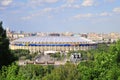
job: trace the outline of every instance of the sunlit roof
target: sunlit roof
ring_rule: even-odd
[[[94,41],[81,37],[77,37],[67,36],[41,36],[43,37],[39,36],[30,36],[32,37],[28,37],[20,38],[19,39],[12,41],[15,42],[83,42],[94,43],[96,42],[92,42]]]

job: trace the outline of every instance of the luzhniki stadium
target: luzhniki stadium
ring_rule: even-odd
[[[81,37],[65,36],[41,36],[43,37],[39,36],[32,36],[30,37],[19,38],[19,39],[13,41],[12,43],[11,41],[10,48],[14,50],[17,49],[27,49],[31,51],[32,52],[52,51],[64,51],[79,50],[85,50],[92,49],[96,48],[97,44],[94,42],[88,39]]]

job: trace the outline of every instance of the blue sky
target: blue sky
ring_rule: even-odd
[[[120,1],[118,0],[0,0],[0,20],[4,22],[3,23],[4,28],[9,27],[11,30],[20,31],[20,30],[28,32],[77,32],[81,33],[92,32],[97,32],[99,33],[104,32],[108,33],[109,32],[120,32]]]

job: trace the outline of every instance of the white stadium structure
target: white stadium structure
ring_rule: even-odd
[[[41,36],[43,37],[37,36],[32,36],[30,37],[26,37],[15,40],[14,41],[10,43],[10,48],[14,50],[17,49],[27,49],[31,51],[29,52],[37,52],[52,51],[64,51],[79,50],[85,50],[92,49],[96,48],[97,45],[98,44],[88,39],[81,37],[64,36]]]

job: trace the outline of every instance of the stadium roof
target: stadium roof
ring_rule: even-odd
[[[81,37],[77,37],[67,36],[41,36],[43,37],[39,36],[30,36],[32,37],[28,37],[20,38],[19,39],[12,41],[15,42],[83,42],[94,43],[96,42],[92,42],[94,41]]]

